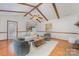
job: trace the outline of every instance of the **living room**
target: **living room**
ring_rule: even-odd
[[[78,20],[79,13],[78,15],[79,7],[76,5],[79,5],[78,3],[74,4],[68,3],[64,4],[66,3],[0,3],[0,55],[3,56],[66,56],[79,55],[79,51],[76,50],[79,49],[79,19]]]

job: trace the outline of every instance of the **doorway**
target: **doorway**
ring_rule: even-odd
[[[16,21],[7,21],[7,40],[16,39],[18,36],[18,22]]]

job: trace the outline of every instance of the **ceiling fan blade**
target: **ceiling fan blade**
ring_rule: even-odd
[[[37,18],[36,20],[41,23],[41,20],[40,22]]]

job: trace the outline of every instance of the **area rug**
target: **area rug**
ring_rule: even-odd
[[[31,46],[30,52],[25,56],[47,56],[53,51],[56,46],[58,42],[56,41],[51,41],[53,40],[49,41],[46,41],[46,43],[39,47],[37,47]]]

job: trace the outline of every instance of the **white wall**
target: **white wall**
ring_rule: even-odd
[[[72,15],[74,16],[70,16],[60,19],[51,19],[50,21],[46,21],[38,24],[37,29],[39,31],[44,31],[45,29],[45,23],[52,23],[53,27],[52,26],[52,31],[59,32],[72,32],[79,33],[79,28],[74,25],[78,20],[79,22],[78,16],[76,15]],[[26,21],[31,19],[28,18],[30,17],[16,16],[10,15],[12,16],[8,15],[10,16],[6,15],[2,16],[4,15],[0,15],[0,32],[7,32],[7,27],[6,29],[7,25],[7,20],[18,21],[18,30],[21,31],[25,31],[26,29],[25,24],[26,26]],[[54,38],[58,38],[66,40],[69,40],[71,38],[79,39],[79,35],[77,35],[71,34],[73,35],[69,34],[62,34],[52,33],[52,37]],[[6,39],[7,35],[4,33],[0,33],[0,40],[5,39]],[[24,33],[19,33],[19,37],[20,36],[24,35]],[[42,35],[45,33],[42,34],[41,32],[40,35]]]
[[[17,16],[18,15],[0,15],[0,32],[7,32],[7,20],[13,21],[17,21],[18,23],[18,31],[25,31],[26,29],[26,21],[30,19],[27,17],[27,18],[21,15]],[[6,39],[7,37],[6,33],[0,33],[0,40]],[[21,35],[20,34],[20,36],[21,36]]]
[[[61,19],[51,19],[50,21],[44,22],[41,24],[38,25],[40,26],[38,30],[39,31],[45,31],[45,23],[52,23],[53,27],[52,26],[52,31],[57,32],[70,32],[79,33],[79,28],[74,25],[78,20],[79,22],[78,16],[76,15],[71,15],[73,16],[69,16]],[[62,34],[52,33],[52,37],[54,38],[58,38],[66,40],[68,40],[72,38],[77,39],[79,39],[79,35],[71,34]]]

